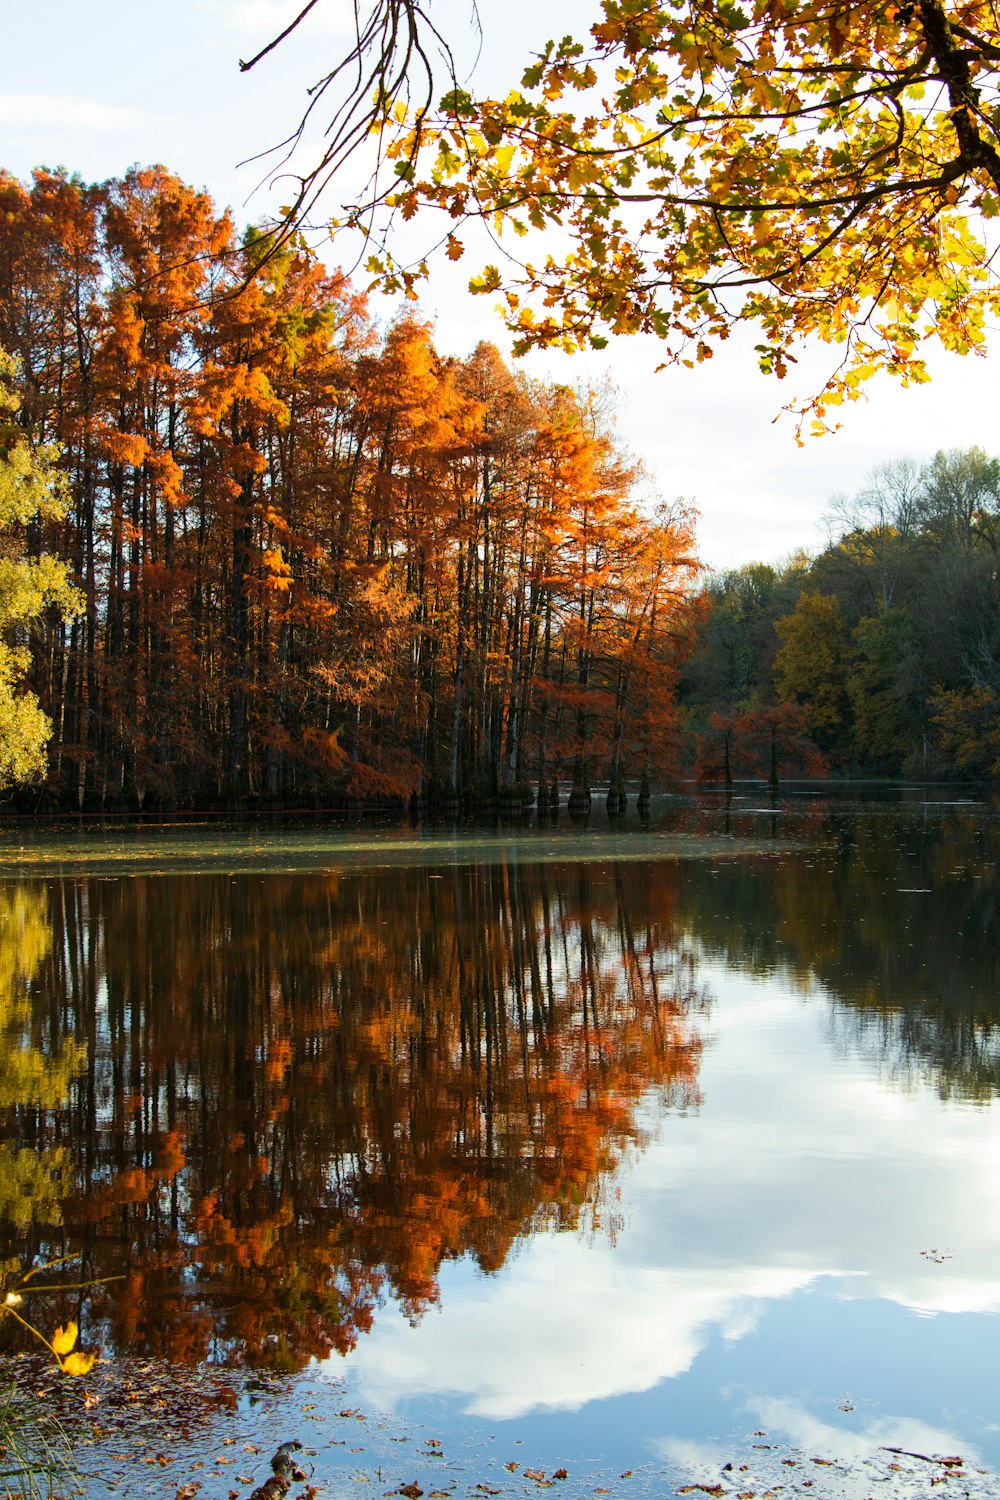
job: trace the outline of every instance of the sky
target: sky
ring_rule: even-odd
[[[336,58],[348,31],[346,0],[321,0],[297,34],[252,71],[241,75],[237,62],[259,50],[301,8],[302,0],[102,0],[37,0],[4,8],[5,71],[0,78],[0,167],[26,179],[35,165],[62,166],[93,182],[120,174],[133,164],[160,162],[247,223],[263,217],[289,198],[288,188],[258,156],[294,129],[307,100],[305,90]],[[871,383],[865,399],[844,410],[840,432],[799,445],[785,405],[818,389],[836,362],[836,352],[822,346],[804,350],[790,377],[781,383],[756,371],[750,333],[733,338],[699,369],[655,371],[663,355],[653,339],[617,338],[599,355],[530,354],[524,368],[536,378],[588,384],[610,381],[617,393],[619,439],[647,470],[646,495],[670,501],[681,497],[698,508],[699,553],[711,568],[730,568],[754,560],[774,562],[823,546],[830,500],[860,491],[874,465],[906,456],[923,462],[941,448],[994,447],[996,399],[992,360],[935,353],[930,385],[904,390],[886,377]],[[483,90],[513,85],[524,63],[551,35],[581,28],[580,0],[479,0],[483,47],[470,24],[471,0],[431,0],[430,11],[464,66],[480,54],[472,83]],[[419,306],[434,322],[439,351],[462,356],[485,338],[507,351],[510,342],[489,298],[468,295],[471,256],[459,265],[437,264]],[[394,308],[385,298],[374,298],[373,312],[387,321]],[[332,265],[343,259],[332,245],[321,248]]]

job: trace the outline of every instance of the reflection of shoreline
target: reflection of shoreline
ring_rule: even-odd
[[[50,913],[51,950],[31,1000],[36,1017],[53,1010],[88,1044],[72,1107],[53,1105],[38,1119],[12,1106],[11,1138],[60,1140],[70,1155],[71,1182],[48,1218],[39,1204],[31,1236],[9,1224],[6,1247],[41,1259],[80,1254],[89,1280],[122,1278],[88,1297],[91,1321],[102,1320],[104,1344],[188,1363],[209,1357],[287,1370],[351,1346],[368,1331],[387,1290],[416,1318],[436,1300],[440,1264],[468,1254],[487,1272],[501,1266],[515,1243],[544,1229],[600,1222],[602,1184],[622,1154],[645,1140],[640,1116],[650,1091],[681,1105],[696,1101],[700,1046],[696,1023],[705,1003],[692,962],[673,937],[674,866],[499,864],[397,870],[392,881],[377,873],[254,880],[212,876],[61,883]]]
[[[70,1110],[14,1111],[13,1130],[72,1145],[72,1168],[104,1205],[46,1231],[54,1244],[82,1243],[91,1265],[128,1253],[127,1297],[95,1306],[109,1333],[148,1353],[199,1359],[204,1351],[293,1367],[355,1341],[358,1387],[342,1405],[388,1405],[392,1392],[514,1424],[574,1423],[587,1440],[609,1410],[643,1410],[646,1433],[686,1443],[726,1382],[748,1400],[792,1403],[777,1434],[797,1442],[819,1408],[799,1398],[810,1382],[855,1393],[857,1430],[885,1436],[884,1422],[921,1422],[923,1432],[976,1434],[980,1398],[1000,1377],[982,1314],[1000,1311],[1000,1233],[992,1194],[1000,1137],[994,1111],[943,1103],[932,1066],[895,1089],[856,1048],[830,1048],[829,1015],[850,1016],[818,976],[836,969],[839,942],[856,965],[882,955],[900,902],[897,847],[875,869],[877,905],[861,883],[855,925],[839,926],[857,856],[849,846],[834,880],[825,854],[707,865],[486,866],[288,880],[114,880],[50,886],[52,926],[30,995],[39,1038],[77,1037],[88,1058]],[[907,976],[977,883],[951,863],[939,910],[911,937]],[[312,1399],[314,1375],[287,1386],[286,1418]],[[737,959],[736,967],[709,958],[683,933],[697,930]],[[967,848],[961,828],[927,844],[936,859]],[[814,1307],[808,1349],[795,1344],[795,1311]],[[986,1019],[993,997],[966,989],[970,1015]],[[442,1299],[414,1330],[406,1320],[429,1306],[442,1276]],[[595,1223],[612,1227],[585,1238],[557,1230]],[[948,1422],[945,1396],[976,1420]],[[936,1264],[920,1252],[943,1244],[951,1258]],[[490,1419],[451,1413],[454,1428]],[[712,1046],[702,1046],[710,990]]]
[[[887,1078],[905,1089],[930,1073],[945,1095],[985,1103],[1000,1093],[1000,905],[996,900],[1000,849],[1000,819],[982,807],[932,805],[887,813],[880,807],[841,810],[823,820],[814,849],[769,860],[690,867],[678,895],[678,920],[697,937],[699,952],[756,975],[808,987],[818,982],[837,1007],[835,1022],[844,1045],[858,1049],[885,1068]]]
[[[201,840],[180,841],[160,836],[137,848],[132,842],[111,848],[99,843],[74,849],[61,842],[52,854],[20,847],[3,857],[2,879],[14,880],[28,876],[88,876],[110,878],[132,875],[195,875],[260,873],[290,875],[372,873],[394,869],[452,868],[481,863],[512,865],[616,863],[731,859],[801,848],[792,837],[780,841],[687,833],[652,833],[643,827],[593,833],[569,825],[558,835],[541,826],[519,834],[431,839],[350,839],[342,844],[330,839],[250,841],[250,848],[225,847],[213,854]]]

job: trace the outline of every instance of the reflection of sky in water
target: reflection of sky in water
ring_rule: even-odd
[[[370,1405],[445,1424],[462,1414],[501,1432],[515,1430],[542,1463],[572,1452],[626,1465],[665,1459],[689,1466],[722,1454],[727,1439],[763,1428],[773,1439],[849,1460],[881,1447],[974,1455],[1000,1468],[998,1323],[991,1317],[1000,1307],[1000,1220],[996,1202],[1000,1120],[992,1109],[942,1103],[930,1086],[889,1091],[857,1055],[831,1050],[828,1007],[820,990],[809,995],[712,965],[701,973],[715,997],[701,1076],[702,1106],[696,1114],[666,1116],[646,1152],[634,1156],[620,1174],[622,1221],[615,1238],[546,1234],[523,1246],[498,1275],[483,1278],[467,1261],[442,1267],[440,1303],[414,1328],[393,1308],[386,1308],[348,1363],[354,1396]]]
[[[951,1482],[944,1489],[1000,1500],[998,1137],[996,1039],[1000,1034],[989,818],[928,825],[908,814],[821,820],[809,843],[787,807],[769,839],[763,809],[738,825],[720,801],[688,828],[549,829],[423,838],[407,830],[251,832],[204,847],[193,833],[80,838],[70,853],[78,872],[217,871],[208,881],[138,881],[134,911],[122,880],[93,881],[77,913],[84,943],[118,942],[151,919],[157,940],[138,949],[163,971],[137,1006],[135,965],[115,949],[106,982],[95,968],[93,1029],[105,1083],[145,1046],[152,1063],[145,1108],[157,1099],[156,1058],[177,1056],[191,1099],[217,1097],[305,1170],[288,1264],[327,1265],[321,1231],[328,1175],[308,1178],[314,1145],[350,1160],[355,1137],[332,1105],[383,1056],[368,1036],[368,989],[387,988],[386,1088],[373,1099],[405,1142],[411,1080],[449,1117],[466,1106],[477,1126],[491,1107],[490,1078],[467,1093],[459,1069],[414,1067],[406,1047],[425,957],[454,1018],[469,997],[475,1016],[505,1015],[525,1076],[502,1074],[500,1117],[516,1124],[530,1076],[535,1102],[599,993],[623,1060],[638,1044],[628,1027],[626,941],[641,947],[648,922],[659,935],[637,970],[686,1009],[678,1036],[705,1038],[696,1069],[700,1109],[664,1113],[655,1088],[639,1096],[644,1142],[609,1179],[588,1179],[601,1227],[523,1239],[496,1275],[483,1276],[470,1258],[443,1262],[439,1298],[413,1327],[390,1300],[348,1360],[332,1359],[287,1379],[248,1375],[233,1420],[259,1449],[295,1436],[314,1440],[320,1493],[386,1494],[416,1477],[426,1491],[533,1493],[505,1464],[572,1471],[565,1499],[606,1487],[646,1499],[694,1479],[734,1494],[791,1488],[829,1500],[925,1494],[941,1468],[884,1451],[978,1457],[998,1473]],[[356,1186],[361,1252],[406,1286],[407,1217],[421,1230],[422,1148],[444,1184],[501,1170],[505,1155],[452,1159],[453,1145],[415,1127],[413,1156]],[[542,899],[558,940],[542,948],[557,1019],[552,1063],[545,1062],[536,1029],[518,1030],[523,953],[533,951]],[[203,1162],[240,1225],[247,1181],[213,1146],[228,1113],[206,1125],[181,1107],[193,1149],[180,1203]],[[107,1085],[92,1106],[109,1170],[141,1140],[130,1105]],[[229,1338],[236,1286],[254,1286],[223,1253],[189,1278],[205,1274],[204,1304]],[[500,1192],[494,1229],[513,1233],[550,1202],[529,1172],[528,1210]],[[93,1455],[89,1496],[154,1494],[139,1476],[98,1481],[116,1434]],[[49,878],[68,858],[57,839],[15,856]],[[280,1279],[267,1279],[261,1326],[278,1339],[286,1309]],[[290,1055],[321,1056],[320,1084],[272,1059],[287,1030]],[[480,1210],[442,1246],[490,1246]],[[556,1113],[543,1146],[562,1141],[564,1166],[574,1167],[570,1119]],[[188,1045],[200,985],[212,997],[211,1024]],[[247,1213],[248,1233],[280,1208],[264,1195]],[[580,1184],[567,1169],[554,1187],[569,1203]],[[635,1090],[655,1076],[654,1052],[642,1057]],[[600,975],[593,995],[583,981],[585,948]],[[310,873],[302,882],[267,878],[284,867]],[[230,1047],[254,1067],[230,1077]],[[432,1434],[444,1444],[436,1466],[422,1444]],[[371,1120],[358,1137],[379,1157]],[[618,1086],[634,1106],[627,1067]],[[458,1026],[442,1033],[458,1056]],[[341,1061],[331,1036],[348,1036]],[[512,1131],[517,1153],[531,1134]]]

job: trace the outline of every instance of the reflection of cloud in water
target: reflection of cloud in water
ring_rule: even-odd
[[[747,1318],[763,1303],[806,1287],[810,1276],[785,1268],[715,1266],[702,1271],[621,1266],[608,1246],[591,1247],[563,1236],[536,1239],[518,1259],[515,1275],[450,1285],[443,1276],[441,1310],[413,1330],[400,1315],[386,1311],[371,1338],[364,1340],[350,1362],[367,1400],[381,1407],[396,1408],[407,1395],[464,1395],[468,1413],[500,1420],[523,1416],[534,1409],[576,1409],[589,1401],[646,1390],[687,1370],[708,1338],[718,1328],[736,1338],[748,1327]]]
[[[770,1440],[779,1440],[809,1456],[814,1454],[848,1463],[858,1462],[876,1450],[898,1448],[912,1454],[939,1455],[961,1454],[967,1462],[975,1462],[977,1457],[966,1440],[946,1431],[911,1418],[882,1415],[866,1420],[859,1412],[856,1429],[849,1430],[826,1423],[821,1418],[790,1400],[764,1397],[747,1401],[746,1411],[766,1431]]]
[[[674,1437],[665,1437],[652,1440],[649,1444],[651,1451],[664,1462],[674,1465],[693,1479],[717,1479],[720,1468],[729,1456],[729,1450],[725,1445]]]
[[[413,1330],[390,1308],[350,1360],[368,1401],[396,1407],[408,1396],[457,1396],[469,1413],[502,1420],[545,1409],[575,1410],[590,1401],[647,1389],[686,1372],[713,1337],[736,1343],[753,1333],[769,1303],[820,1282],[826,1295],[842,1300],[879,1299],[922,1313],[992,1312],[1000,1308],[1000,1228],[993,1200],[983,1199],[1000,1151],[1000,1114],[943,1104],[931,1087],[893,1094],[856,1060],[830,1056],[826,1031],[827,1001],[707,965],[702,974],[718,998],[714,1015],[717,1043],[703,1055],[702,1106],[696,1115],[666,1117],[656,1140],[621,1175],[625,1224],[614,1247],[565,1236],[544,1236],[529,1243],[497,1277],[474,1279],[466,1266],[443,1269],[441,1309]],[[886,1417],[858,1438],[858,1452],[898,1438],[903,1428]],[[920,1250],[946,1242],[953,1257],[941,1265],[920,1257]],[[939,1445],[947,1439],[931,1436],[899,1443]]]

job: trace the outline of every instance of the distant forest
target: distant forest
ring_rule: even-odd
[[[79,613],[49,607],[30,625],[8,623],[8,651],[31,652],[25,684],[51,722],[46,771],[8,794],[26,808],[105,810],[367,804],[415,798],[447,804],[546,802],[558,784],[584,804],[594,783],[607,784],[613,810],[630,787],[822,773],[994,777],[1000,772],[1000,465],[979,451],[941,454],[929,467],[885,466],[864,495],[835,509],[833,541],[819,557],[705,577],[694,554],[694,514],[681,503],[655,506],[643,492],[642,469],[617,446],[609,397],[515,375],[489,344],[462,360],[442,356],[416,313],[378,329],[361,294],[299,242],[280,247],[252,229],[238,236],[229,216],[160,167],[98,185],[40,170],[29,185],[0,173],[0,346],[18,360],[17,434],[57,448],[68,491],[66,514],[4,527],[3,556],[62,559],[79,593]]]
[[[714,577],[705,590],[709,607],[680,689],[686,717],[698,736],[697,773],[712,778],[811,772],[915,778],[997,778],[1000,764],[1000,460],[972,450],[941,452],[925,466],[904,459],[879,466],[861,495],[832,502],[829,517],[832,541],[816,558],[797,557],[783,567],[754,564]]]

